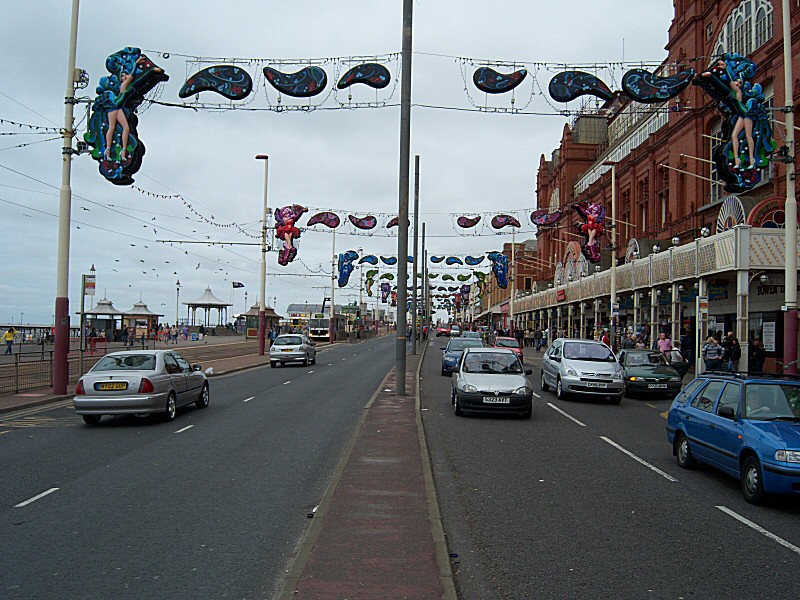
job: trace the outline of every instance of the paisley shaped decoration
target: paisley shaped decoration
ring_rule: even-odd
[[[539,227],[544,227],[553,226],[557,224],[566,213],[563,211],[559,211],[551,212],[546,209],[542,209],[535,211],[531,214],[530,219],[533,224]]]
[[[462,282],[468,281],[471,277],[471,275],[467,274],[461,274],[457,276],[457,279]]]
[[[394,274],[390,273],[385,273],[379,277],[379,279],[384,280],[394,280],[395,278]]]
[[[442,280],[445,281],[455,281],[455,279],[453,275],[451,274],[446,274],[442,275]]]
[[[508,256],[499,252],[492,252],[486,255],[492,263],[492,271],[495,277],[495,279],[499,287],[503,289],[507,288],[508,284]]]
[[[661,103],[677,96],[690,84],[695,74],[694,69],[689,69],[668,77],[661,77],[643,69],[632,69],[625,73],[622,80],[622,89],[632,99],[641,103]]]
[[[447,289],[448,291],[453,292],[457,291],[460,288],[457,286],[449,286]]]
[[[549,83],[548,90],[551,97],[558,102],[568,102],[577,98],[583,95],[593,95],[607,101],[613,97],[613,93],[610,89],[604,82],[594,75],[580,71],[565,71],[554,76]]]
[[[517,228],[521,227],[520,223],[514,216],[505,214],[500,214],[493,217],[491,221],[491,225],[494,229],[498,230],[503,228],[507,226],[511,226]]]
[[[370,230],[376,227],[377,223],[377,218],[371,215],[361,218],[355,216],[351,214],[352,215],[348,215],[348,219],[354,227],[363,230]]]
[[[492,94],[497,94],[511,91],[523,81],[527,75],[527,69],[522,69],[507,75],[500,73],[489,67],[480,67],[473,73],[473,81],[475,86],[481,91]]]
[[[386,228],[390,228],[399,226],[399,217],[395,216],[397,217],[394,217],[387,223]]]
[[[378,264],[378,260],[377,256],[373,255],[366,255],[361,258],[358,262],[358,264],[369,263],[367,264],[376,265]]]
[[[474,271],[473,274],[479,282],[484,282],[487,276],[487,273],[480,271]]]
[[[373,278],[367,278],[365,282],[366,290],[368,296],[372,298],[373,294],[372,288],[375,282]]]
[[[339,273],[338,282],[338,287],[345,287],[349,281],[350,276],[354,268],[353,262],[358,258],[359,254],[355,251],[351,250],[338,255],[338,269]]]
[[[136,112],[145,95],[159,83],[169,79],[167,74],[136,47],[127,47],[107,57],[105,65],[110,75],[100,78],[96,91],[97,95],[91,106],[91,112],[84,140],[91,149],[91,157],[98,161],[100,174],[114,185],[129,185],[133,183],[133,176],[140,168],[146,148],[137,135],[138,117]]]
[[[202,69],[187,79],[177,95],[182,99],[204,91],[211,91],[231,100],[241,100],[247,97],[252,90],[253,84],[252,79],[247,71],[234,65],[217,65]]]
[[[284,73],[270,67],[264,67],[263,71],[266,79],[279,92],[288,96],[303,98],[315,96],[323,91],[327,84],[327,75],[322,68],[315,66],[308,66],[294,73]]]
[[[458,257],[454,256],[450,256],[445,259],[445,264],[448,265],[463,265],[463,260]]]
[[[365,274],[366,279],[371,279],[374,278],[376,274],[377,275],[379,271],[376,269],[369,269]]]
[[[397,258],[392,256],[391,257],[387,257],[381,256],[380,259],[384,264],[392,266],[393,265],[397,264]]]
[[[328,211],[323,211],[316,214],[309,218],[306,226],[313,226],[317,224],[322,224],[330,228],[335,228],[339,226],[341,222],[339,216],[332,212]]]
[[[439,291],[446,291],[447,288],[444,286],[440,286],[436,289]]]
[[[479,215],[474,217],[460,216],[456,221],[458,226],[466,229],[474,227],[481,221],[481,216]]]
[[[428,275],[429,279],[434,279],[438,277],[440,275],[437,273],[429,273]]]
[[[445,256],[431,256],[429,260],[433,263],[441,263],[445,258]]]
[[[361,83],[376,89],[382,89],[389,85],[391,78],[390,73],[386,67],[377,63],[365,63],[355,66],[346,71],[339,80],[336,87],[341,90],[355,84]]]
[[[468,255],[464,258],[464,262],[468,265],[473,266],[478,265],[482,263],[486,257],[484,256],[479,257],[475,257]]]
[[[301,231],[294,225],[304,213],[309,209],[299,204],[294,204],[275,209],[275,217],[276,221],[275,236],[283,242],[283,246],[278,255],[278,263],[283,266],[293,261],[297,254],[297,247],[295,244],[295,240],[301,237]]]
[[[407,259],[408,263],[413,263],[414,261],[414,257],[410,255],[408,255]]]

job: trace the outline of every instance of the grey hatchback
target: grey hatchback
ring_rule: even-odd
[[[305,366],[316,363],[316,353],[315,344],[302,334],[284,334],[276,337],[269,351],[270,357],[270,366],[274,368],[279,364],[283,365],[292,362],[300,362]]]

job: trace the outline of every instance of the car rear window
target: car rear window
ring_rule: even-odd
[[[463,370],[469,373],[506,374],[518,374],[522,373],[522,366],[515,354],[505,353],[478,352],[476,353],[468,353],[464,361]]]
[[[476,339],[468,338],[461,338],[457,339],[451,340],[447,347],[447,351],[462,351],[466,348],[471,347],[482,347],[483,345],[481,341]]]
[[[519,345],[516,340],[506,339],[496,339],[496,347],[511,348],[517,348]]]
[[[155,370],[156,362],[156,357],[152,354],[136,354],[134,355],[127,355],[117,356],[109,355],[102,358],[91,370],[94,371],[113,371],[136,370]]]
[[[280,346],[287,345],[302,345],[302,338],[299,336],[280,336],[275,339],[274,345]]]

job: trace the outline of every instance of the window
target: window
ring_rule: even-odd
[[[715,55],[720,55],[726,52],[737,52],[745,56],[750,55],[773,37],[773,8],[770,0],[743,0],[731,14],[721,29],[714,48]],[[713,27],[707,26],[706,31],[708,37],[710,27],[713,33]]]
[[[712,412],[717,398],[724,384],[722,381],[713,381],[692,401],[691,406],[701,411],[708,412]]]
[[[640,229],[643,236],[647,229],[647,211],[646,204],[641,204],[640,207],[641,214],[640,225]]]
[[[164,354],[164,360],[167,372],[171,374],[175,374],[182,373],[181,369],[174,358],[171,354]]]
[[[132,370],[155,370],[156,362],[155,354],[137,354],[135,355],[129,355],[115,356],[109,355],[102,358],[91,370],[96,372],[101,371]]]
[[[192,370],[191,366],[184,358],[176,354],[172,354],[173,357],[181,369],[185,373],[190,373]]]
[[[739,384],[733,383],[728,383],[725,388],[720,398],[716,413],[719,414],[720,408],[727,406],[733,409],[735,415],[739,415],[740,392],[740,388]]]
[[[676,401],[685,404],[688,399],[692,397],[692,396],[701,386],[705,384],[705,381],[701,379],[695,379],[681,391],[679,395],[677,396]]]

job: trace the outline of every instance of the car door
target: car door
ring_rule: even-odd
[[[187,385],[186,376],[172,353],[164,353],[164,358],[166,370],[170,377],[171,382],[176,394],[177,405],[180,405],[186,402],[187,395]]]
[[[741,445],[741,426],[739,421],[741,398],[741,385],[737,382],[727,382],[719,398],[714,413],[710,418],[709,442],[710,446],[709,451],[713,453],[714,460],[720,467],[734,475],[739,473],[738,457]],[[732,420],[718,415],[721,407],[731,407],[738,420]]]
[[[713,449],[711,430],[711,422],[715,418],[714,411],[717,401],[726,382],[718,380],[712,380],[706,387],[702,389],[692,401],[686,413],[685,420],[686,433],[692,447],[692,452],[698,457],[710,462],[717,463],[716,453]]]
[[[560,347],[560,342],[556,341],[551,344],[551,345],[545,355],[545,359],[543,361],[543,366],[545,377],[545,382],[549,385],[555,386],[556,372],[558,368],[559,364],[556,360],[556,354]]]
[[[186,379],[187,389],[188,401],[192,398],[199,396],[200,390],[204,382],[204,378],[201,372],[192,370],[190,363],[179,354],[173,352],[172,354],[182,371]]]

